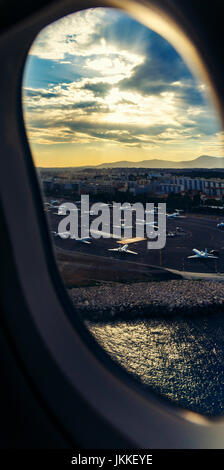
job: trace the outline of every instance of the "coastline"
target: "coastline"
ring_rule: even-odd
[[[89,287],[73,288],[68,290],[69,295],[78,314],[85,320],[104,322],[109,321],[121,320],[130,321],[134,319],[141,318],[185,316],[193,316],[203,314],[211,315],[214,313],[222,311],[224,304],[224,284],[219,282],[212,281],[192,280],[169,280],[171,281],[152,282],[120,283],[114,282],[104,283],[100,283],[95,287]]]

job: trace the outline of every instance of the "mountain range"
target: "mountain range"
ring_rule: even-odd
[[[69,170],[78,171],[86,169],[94,169],[117,168],[137,168],[160,169],[224,169],[224,157],[218,157],[203,155],[192,160],[176,162],[178,161],[155,159],[151,159],[134,162],[125,160],[116,162],[99,164],[100,165],[91,165],[68,167],[55,167],[54,169],[58,171],[61,170]],[[52,171],[53,167],[38,167],[38,171]]]
[[[159,159],[143,160],[138,162],[124,161],[120,161],[112,163],[105,163],[95,166],[95,168],[153,168],[157,169],[162,168],[166,169],[172,168],[189,169],[198,168],[209,169],[224,168],[224,157],[216,157],[205,155],[199,157],[192,160],[186,161],[178,161],[180,162]]]

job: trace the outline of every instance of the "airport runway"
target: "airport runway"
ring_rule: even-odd
[[[131,255],[115,252],[108,251],[109,248],[113,248],[119,246],[113,238],[107,239],[102,238],[98,239],[92,239],[90,244],[85,244],[69,239],[62,239],[59,237],[52,237],[56,246],[70,252],[75,252],[88,254],[90,260],[92,255],[96,255],[102,259],[103,264],[105,257],[114,260],[119,259],[124,262],[129,261],[136,263],[161,267],[187,272],[216,273],[224,273],[224,231],[217,228],[217,223],[223,220],[219,217],[188,214],[184,214],[184,218],[167,219],[167,231],[175,231],[177,226],[182,228],[183,232],[173,238],[167,238],[165,247],[161,250],[147,250],[147,240],[132,244],[128,247],[139,254]],[[220,255],[218,260],[210,259],[205,260],[201,259],[187,259],[192,253],[193,248],[201,250],[209,249],[208,251],[214,249],[218,250]],[[56,211],[51,209],[47,214],[49,220],[50,230],[57,231],[61,216],[56,215]],[[95,218],[90,216],[90,222]]]

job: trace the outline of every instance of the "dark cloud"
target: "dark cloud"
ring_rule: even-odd
[[[106,105],[100,103],[96,101],[94,102],[89,101],[91,102],[86,101],[88,102],[81,102],[70,105],[64,106],[63,109],[72,110],[83,110],[83,111],[86,115],[90,114],[99,113],[103,114],[108,113],[110,112],[110,108]]]
[[[53,120],[52,122],[48,122],[48,127],[52,127],[65,128],[69,130],[67,131],[72,131],[74,135],[82,133],[90,137],[94,137],[101,140],[111,140],[122,143],[130,144],[138,146],[144,143],[154,143],[154,140],[149,139],[155,137],[166,130],[167,126],[149,126],[146,128],[141,126],[111,123],[98,123],[83,121],[57,121],[56,124]],[[41,121],[35,121],[32,125],[39,127],[39,125],[43,128]]]
[[[170,43],[156,33],[141,24],[126,14],[112,9],[106,16],[101,24],[98,25],[97,31],[93,33],[89,39],[89,45],[98,45],[103,37],[108,44],[112,44],[120,50],[126,50],[146,57],[143,63],[135,67],[131,77],[121,80],[118,85],[120,89],[132,91],[136,91],[144,95],[157,95],[163,92],[170,91],[174,91],[182,102],[191,105],[198,105],[204,103],[202,94],[198,91],[196,83],[189,70],[183,60]],[[87,84],[83,88],[91,90],[98,96],[104,96],[108,91],[108,85],[102,83],[98,85]],[[173,87],[172,82],[183,82],[183,87]]]
[[[72,110],[79,109],[83,110],[88,113],[90,113],[109,112],[109,108],[106,106],[101,104],[96,101],[83,101],[81,102],[76,103],[69,105],[64,105],[64,108],[62,109],[68,109]]]
[[[144,63],[135,67],[131,77],[120,81],[119,86],[120,90],[136,91],[141,94],[146,96],[149,95],[158,95],[164,92],[175,92],[175,95],[184,103],[188,105],[201,105],[205,103],[202,95],[198,90],[195,82],[193,78],[189,77],[185,70],[186,66],[182,62],[179,57],[173,58],[170,64],[168,60],[164,60],[158,56],[159,52],[158,50],[152,57],[147,57]],[[180,86],[174,86],[173,82],[180,82]]]
[[[80,102],[68,104],[58,104],[54,106],[48,106],[47,110],[48,109],[56,109],[62,111],[73,111],[77,110],[81,111],[85,115],[89,115],[89,116],[96,113],[100,113],[102,114],[111,112],[108,106],[103,104],[96,101],[80,101]]]
[[[75,103],[68,103],[70,104],[62,103],[48,103],[47,106],[42,107],[44,106],[40,103],[38,106],[38,101],[33,104],[26,104],[26,111],[30,111],[41,112],[51,110],[57,110],[61,112],[66,111],[82,111],[82,114],[86,116],[98,113],[102,114],[109,113],[111,109],[107,105],[100,103],[96,101],[82,101]],[[38,94],[37,99],[41,97]]]
[[[192,124],[187,123],[183,124],[180,129],[177,125],[152,125],[144,126],[132,124],[102,123],[78,120],[80,121],[57,120],[56,123],[53,119],[46,122],[40,119],[33,120],[31,124],[34,129],[53,129],[58,128],[59,131],[62,131],[63,136],[58,135],[60,140],[68,141],[77,137],[77,142],[79,139],[78,135],[82,134],[90,138],[95,138],[104,141],[112,141],[127,145],[140,147],[144,144],[155,144],[157,142],[167,142],[178,139],[178,136],[169,135],[170,131],[175,130],[179,134],[181,138],[192,139],[197,139],[197,135],[199,134],[206,137],[213,135],[215,130],[213,125],[209,126],[207,119],[205,117]],[[165,131],[169,133],[164,135]]]
[[[82,87],[83,89],[92,91],[96,97],[104,97],[108,92],[111,88],[111,85],[101,82],[99,83],[94,83],[96,84],[88,83],[86,84]]]
[[[141,25],[133,20],[124,17],[111,26],[110,34],[105,31],[105,36],[109,41],[111,37],[117,38],[114,40],[120,48],[124,47],[129,51],[134,51],[139,49],[139,53],[145,57],[144,62],[133,69],[131,77],[121,80],[118,85],[120,89],[139,92],[143,95],[157,95],[163,92],[171,91],[175,91],[180,99],[189,104],[196,105],[204,103],[202,94],[198,91],[196,83],[189,70],[183,60],[176,51],[165,39]],[[173,87],[173,82],[182,82],[183,87]]]
[[[29,97],[27,98],[32,98],[37,99],[44,98],[48,99],[57,97],[61,96],[61,93],[59,92],[50,92],[42,90],[38,90],[32,89],[34,90],[25,90],[25,96]]]
[[[137,106],[136,103],[135,103],[132,101],[126,99],[122,99],[116,104],[128,105],[132,105]]]
[[[105,130],[100,131],[97,127],[97,130],[91,129],[85,129],[84,133],[89,135],[87,136],[89,136],[104,140],[112,140],[118,142],[132,144],[138,144],[138,145],[143,142],[140,139],[135,136],[129,134],[123,133],[118,130],[117,132],[113,131],[103,131]],[[83,132],[83,129],[79,129],[79,132]]]
[[[153,32],[143,25],[129,16],[121,11],[114,9],[110,9],[102,22],[97,25],[97,30],[90,36],[89,40],[91,45],[100,44],[102,37],[105,39],[108,44],[112,44],[116,46],[120,51],[121,49],[135,52],[143,52],[145,48],[145,44],[149,41],[151,34],[155,34]]]

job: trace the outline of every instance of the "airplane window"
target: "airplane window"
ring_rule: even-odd
[[[27,135],[43,193],[43,203],[60,273],[73,303],[90,332],[113,359],[134,376],[144,389],[153,390],[177,405],[208,415],[222,415],[224,410],[223,324],[224,280],[224,159],[222,145],[223,136],[216,109],[210,104],[208,85],[195,79],[178,53],[164,38],[118,9],[94,8],[66,16],[43,29],[33,44],[26,62],[23,80],[23,108]]]

